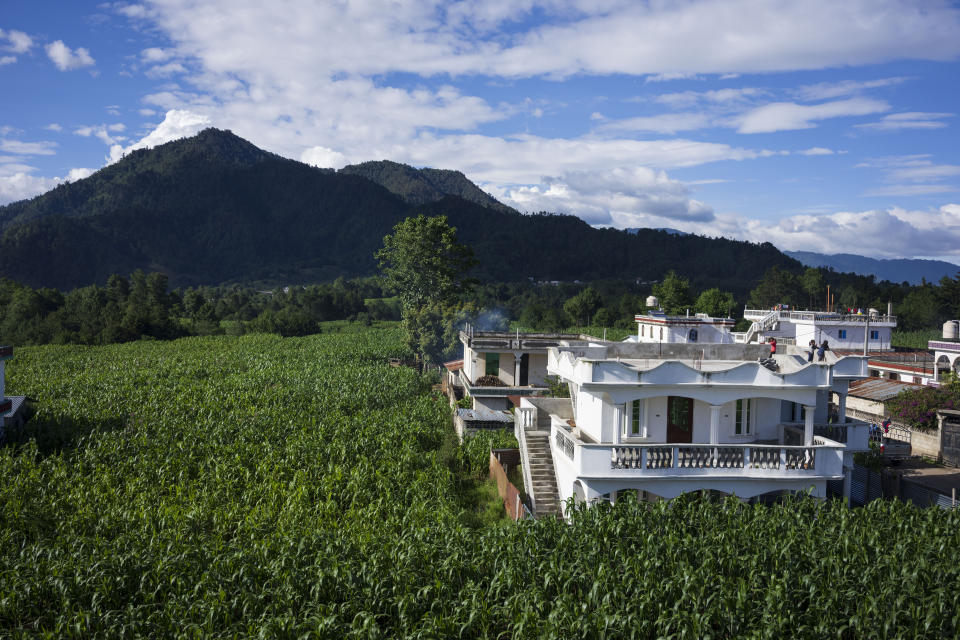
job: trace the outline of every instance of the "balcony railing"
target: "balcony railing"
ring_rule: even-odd
[[[656,444],[634,445],[596,444],[580,442],[567,429],[555,423],[552,428],[555,450],[572,465],[576,474],[583,477],[623,477],[703,475],[756,477],[761,476],[784,476],[838,477],[842,474],[844,444],[816,435],[811,446],[756,444],[733,445],[687,444]]]

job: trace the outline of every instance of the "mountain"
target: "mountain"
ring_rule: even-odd
[[[960,266],[945,261],[914,259],[878,259],[852,254],[824,254],[802,251],[786,251],[785,254],[799,261],[806,266],[830,268],[838,272],[849,272],[867,276],[874,275],[877,281],[886,280],[897,283],[906,281],[912,284],[919,284],[924,278],[927,282],[936,283],[946,276],[951,278],[960,273]]]
[[[418,169],[386,162],[366,163],[338,172],[319,169],[261,150],[230,132],[208,129],[193,137],[135,152],[85,179],[60,186],[43,195],[0,208],[0,275],[37,287],[72,288],[105,281],[113,273],[127,274],[137,269],[166,272],[173,286],[260,281],[303,283],[377,273],[373,254],[397,222],[412,214],[447,215],[464,242],[472,246],[480,261],[474,275],[489,281],[629,279],[658,280],[670,268],[689,278],[695,288],[719,287],[744,296],[771,265],[797,271],[801,265],[768,243],[757,244],[645,229],[632,233],[591,227],[577,217],[562,215],[523,215],[496,202],[456,172]]]
[[[419,169],[391,161],[383,160],[366,162],[355,165],[349,165],[340,170],[340,173],[362,176],[386,188],[409,204],[420,205],[439,200],[446,196],[457,196],[465,200],[490,208],[506,212],[516,211],[501,203],[475,185],[462,173],[458,171],[427,168]]]
[[[660,231],[675,235],[681,236],[690,235],[689,233],[672,228],[663,227],[659,228],[651,228],[656,231]],[[646,228],[626,228],[624,230],[630,233],[637,233]]]

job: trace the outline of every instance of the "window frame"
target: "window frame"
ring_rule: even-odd
[[[754,425],[756,410],[753,402],[753,398],[742,398],[734,401],[734,406],[733,435],[739,437],[746,437],[753,436],[755,431]],[[746,414],[746,420],[743,419],[744,413]]]

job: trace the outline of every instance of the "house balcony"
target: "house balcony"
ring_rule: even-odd
[[[561,500],[572,497],[590,500],[623,489],[640,489],[668,499],[689,491],[712,490],[748,498],[771,492],[813,490],[814,495],[825,496],[826,481],[843,479],[844,444],[816,434],[810,446],[759,442],[737,444],[673,443],[623,444],[586,442],[558,419],[551,424],[551,446]],[[781,439],[790,439],[786,425],[781,425]]]

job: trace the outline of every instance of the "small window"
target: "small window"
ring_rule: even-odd
[[[847,331],[844,329],[842,329],[838,331],[839,338],[842,339],[846,339],[847,337]]]
[[[879,338],[879,331],[877,330],[871,330],[870,333],[870,339],[873,340],[878,340]]]
[[[697,329],[690,329],[688,336],[689,343],[690,342],[697,342],[698,338],[698,333]]]
[[[736,401],[735,422],[735,435],[747,435],[751,434],[751,403],[749,399],[740,399]]]
[[[645,325],[641,325],[641,336],[645,337]]]
[[[662,342],[663,336],[663,327],[661,327],[659,333],[659,338]]]
[[[485,375],[495,376],[499,376],[499,365],[500,353],[487,353],[485,356]]]

